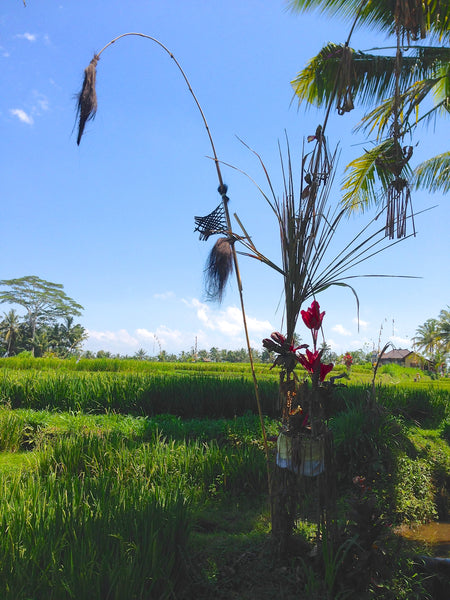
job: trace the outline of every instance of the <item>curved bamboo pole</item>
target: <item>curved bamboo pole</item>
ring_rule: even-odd
[[[136,36],[144,38],[154,42],[164,50],[175,63],[181,73],[200,113],[209,138],[219,183],[218,191],[221,195],[226,217],[228,232],[232,232],[231,222],[228,207],[228,203],[229,199],[226,194],[226,187],[223,181],[221,170],[214,143],[207,120],[200,104],[183,69],[171,51],[161,42],[155,37],[145,34],[137,32],[128,32],[118,36],[105,45],[94,57],[98,60],[103,52],[109,47],[114,44],[120,39],[129,36]],[[266,431],[263,417],[258,385],[255,370],[247,323],[246,314],[243,296],[243,290],[236,250],[233,243],[231,244],[234,267],[238,287],[244,330],[249,357],[257,405],[263,439],[266,460],[268,481],[269,494],[271,497],[271,481],[269,461],[269,455]]]

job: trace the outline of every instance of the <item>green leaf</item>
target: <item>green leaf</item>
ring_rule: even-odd
[[[438,192],[447,193],[450,189],[450,152],[445,152],[421,163],[414,171],[414,182],[416,189],[422,188],[432,192]]]
[[[380,162],[394,150],[394,140],[390,138],[373,148],[367,151],[361,156],[350,162],[346,169],[347,175],[344,180],[342,188],[345,192],[342,201],[343,206],[350,211],[364,210],[370,206],[378,204],[379,200],[376,193],[376,183],[377,177],[385,188],[393,178],[392,174],[387,171],[380,166]]]

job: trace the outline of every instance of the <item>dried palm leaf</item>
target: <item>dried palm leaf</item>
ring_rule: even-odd
[[[283,276],[287,341],[291,343],[301,308],[305,302],[331,286],[345,287],[353,293],[359,306],[357,294],[348,281],[357,277],[387,277],[391,275],[367,275],[349,274],[360,264],[398,242],[386,240],[385,225],[380,226],[378,219],[387,211],[385,207],[361,229],[339,252],[331,254],[335,235],[348,210],[339,204],[334,208],[330,207],[329,200],[332,185],[335,156],[323,151],[326,146],[322,131],[317,129],[315,138],[316,148],[312,153],[302,157],[300,173],[300,190],[295,189],[293,169],[288,145],[287,158],[282,161],[284,188],[281,200],[276,194],[268,172],[260,156],[252,150],[261,164],[270,190],[270,194],[265,194],[261,187],[257,186],[275,214],[280,234],[281,264],[269,259],[257,249],[249,234],[237,218],[244,235],[240,237],[233,233],[233,240],[248,251],[242,253],[267,265]],[[324,164],[328,165],[326,177],[322,177]],[[371,163],[374,168],[376,154]],[[252,180],[245,172],[239,171]]]

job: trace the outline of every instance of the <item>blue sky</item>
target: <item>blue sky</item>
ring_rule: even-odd
[[[284,1],[218,0],[108,0],[38,1],[4,0],[0,7],[0,56],[3,88],[0,96],[2,231],[0,238],[3,279],[34,275],[64,285],[65,292],[86,308],[80,321],[90,334],[84,348],[131,355],[141,347],[151,354],[159,352],[158,343],[169,353],[198,348],[240,348],[245,346],[237,287],[233,277],[221,305],[205,302],[202,271],[213,240],[202,242],[194,232],[194,215],[205,215],[218,205],[217,179],[206,130],[185,83],[171,58],[151,41],[129,36],[119,41],[102,54],[97,75],[98,114],[89,124],[80,146],[76,146],[74,95],[79,91],[84,70],[95,53],[116,36],[134,30],[157,38],[173,53],[185,71],[203,109],[220,159],[239,168],[264,186],[264,176],[254,155],[239,142],[238,136],[261,155],[276,184],[280,174],[277,144],[286,130],[298,165],[303,141],[323,119],[323,112],[296,106],[289,82],[326,41],[345,42],[350,24],[287,11]],[[417,327],[449,305],[449,198],[417,192],[412,198],[415,211],[438,206],[416,218],[417,237],[402,242],[361,267],[354,273],[413,275],[421,279],[362,279],[353,281],[360,300],[359,331],[354,296],[347,290],[337,287],[317,297],[326,314],[324,325],[325,338],[336,352],[373,347],[391,340],[397,347],[409,347]],[[282,327],[281,278],[258,263],[242,256],[240,264],[251,343],[261,349],[261,340]],[[274,216],[250,180],[235,170],[223,166],[224,179],[229,187],[230,213],[236,212],[259,248],[278,262],[279,243]],[[342,117],[332,114],[327,130],[330,146],[340,145],[341,155],[336,175],[339,184],[345,164],[362,151],[364,139],[350,133],[362,114],[355,111]],[[448,119],[415,136],[414,162],[448,148]],[[362,50],[387,43],[383,36],[363,29],[355,34],[352,45]],[[352,217],[344,223],[336,239],[342,244],[367,222],[368,215]],[[337,184],[332,195],[338,203],[340,192]]]

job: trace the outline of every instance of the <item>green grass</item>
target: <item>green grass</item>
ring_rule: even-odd
[[[218,363],[154,363],[142,361],[127,361],[99,359],[105,370],[96,369],[95,360],[85,360],[82,366],[93,370],[79,370],[76,360],[44,359],[0,359],[0,402],[15,408],[24,408],[103,413],[108,412],[147,416],[170,413],[185,418],[228,418],[256,411],[256,400],[249,365]],[[424,425],[433,425],[445,418],[450,419],[450,387],[448,379],[413,382],[407,373],[401,381],[388,374],[377,377],[376,395],[379,402],[401,415],[416,420]],[[328,408],[332,415],[350,403],[355,403],[372,394],[371,371],[362,366],[353,368],[350,379],[342,380],[336,387],[333,401]],[[258,387],[263,413],[273,417],[277,415],[278,375],[266,365],[258,365]],[[126,370],[113,370],[116,363]],[[23,362],[28,367],[19,368]],[[362,372],[365,382],[360,376]]]
[[[0,597],[7,600],[85,598],[143,599],[148,598],[246,599],[330,597],[324,581],[335,589],[336,597],[364,579],[361,564],[345,562],[362,551],[345,554],[346,546],[327,547],[327,579],[321,569],[325,556],[314,559],[315,525],[300,520],[293,537],[291,560],[279,562],[273,555],[270,537],[270,510],[267,495],[267,474],[259,420],[252,406],[252,385],[247,376],[204,377],[198,372],[155,374],[148,372],[72,372],[28,369],[0,369],[3,379],[23,394],[17,408],[0,385],[5,404],[0,410],[0,583]],[[374,509],[392,523],[431,519],[448,511],[449,465],[448,425],[449,419],[448,387],[443,382],[376,385],[378,405],[372,414],[366,409],[371,385],[350,383],[337,388],[329,410],[336,447],[340,526],[346,532],[354,475],[366,475],[375,502]],[[367,553],[381,568],[376,587],[369,582],[365,598],[426,598],[426,582],[414,566],[406,548],[388,535],[377,551],[369,543]],[[138,394],[151,393],[150,379],[160,393],[159,412],[138,410]],[[279,426],[274,418],[264,418],[268,436],[276,435]],[[277,389],[271,373],[267,380],[268,390]],[[238,393],[245,381],[245,401]],[[184,397],[175,397],[184,388]]]
[[[113,415],[109,416],[8,410],[3,408],[3,419],[14,431],[19,421],[27,433],[30,422],[35,424],[34,437],[26,454],[12,446],[0,457],[0,526],[4,534],[0,540],[0,597],[5,599],[46,598],[62,600],[66,598],[170,598],[188,578],[185,568],[190,530],[202,508],[225,497],[265,497],[267,485],[264,455],[258,433],[258,420],[253,416],[215,424],[185,423],[172,417],[161,418],[156,421]],[[207,430],[211,434],[222,432],[220,442],[207,436]]]

